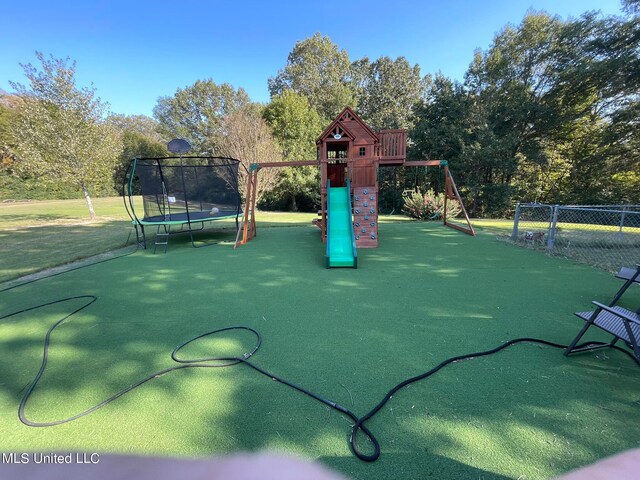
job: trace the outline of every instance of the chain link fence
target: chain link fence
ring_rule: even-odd
[[[616,273],[622,266],[633,266],[640,263],[640,205],[600,205],[596,206],[582,205],[550,205],[533,203],[531,204],[517,204],[512,232],[510,237],[511,241],[527,247],[541,250],[550,254],[568,257]]]

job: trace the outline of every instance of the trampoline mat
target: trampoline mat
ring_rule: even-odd
[[[178,213],[174,213],[166,215],[159,215],[151,217],[146,217],[138,222],[143,225],[155,225],[159,224],[168,225],[175,225],[191,223],[196,223],[208,221],[214,221],[223,219],[234,218],[243,214],[237,210],[229,211],[222,210],[214,215],[209,211],[200,211],[185,213],[187,212]]]

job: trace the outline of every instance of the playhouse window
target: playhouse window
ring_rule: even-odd
[[[360,147],[359,150],[359,156],[365,156],[366,154],[366,147]]]

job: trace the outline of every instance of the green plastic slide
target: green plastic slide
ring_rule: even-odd
[[[330,188],[330,181],[328,184],[328,213],[327,250],[327,268],[336,267],[350,267],[357,268],[357,253],[355,244],[352,217],[350,187],[348,181],[346,187],[338,187]]]

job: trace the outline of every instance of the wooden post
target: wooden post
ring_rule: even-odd
[[[450,185],[448,165],[444,165],[445,185],[445,190],[443,212],[443,225],[447,225],[447,204],[449,196],[450,190]]]
[[[257,230],[255,216],[255,211],[257,199],[258,172],[258,169],[254,173],[253,179],[252,198],[251,202],[250,225],[250,235],[249,239],[254,238],[257,234]]]
[[[249,218],[249,211],[250,199],[252,183],[252,178],[253,172],[250,168],[247,178],[247,187],[245,199],[245,206],[243,214],[241,229],[237,233],[236,241],[234,247],[237,248],[247,242],[247,229]],[[242,239],[239,238],[242,234]],[[251,168],[254,166],[252,164]]]
[[[321,183],[320,187],[321,191],[321,217],[322,221],[321,226],[321,238],[323,242],[326,242],[327,232],[327,221],[328,223],[327,214],[327,174],[328,176],[327,168],[326,149],[326,145],[323,145],[323,154],[324,156],[321,161]]]
[[[243,217],[242,226],[236,238],[235,248],[246,243],[252,239],[257,235],[257,230],[255,216],[255,211],[257,200],[257,196],[258,174],[260,169],[265,168],[307,166],[318,166],[318,160],[310,160],[306,161],[294,161],[272,162],[255,163],[251,164],[248,175],[245,211],[243,213]]]
[[[257,187],[257,175],[260,168],[259,164],[252,164],[250,168],[248,176],[245,203],[245,208],[243,213],[243,217],[241,229],[238,231],[234,248],[243,245],[253,238],[256,234],[255,216],[254,212],[255,206],[255,199]]]
[[[461,198],[447,165],[445,163],[444,167],[445,177],[446,175],[445,184],[445,191],[446,189],[445,199],[449,197],[458,201],[467,224],[467,228],[445,221],[445,225],[449,227],[468,234],[472,236],[476,235],[475,231],[471,223]],[[443,218],[446,218],[446,210],[443,214]],[[445,209],[446,207],[446,199],[445,201]]]

